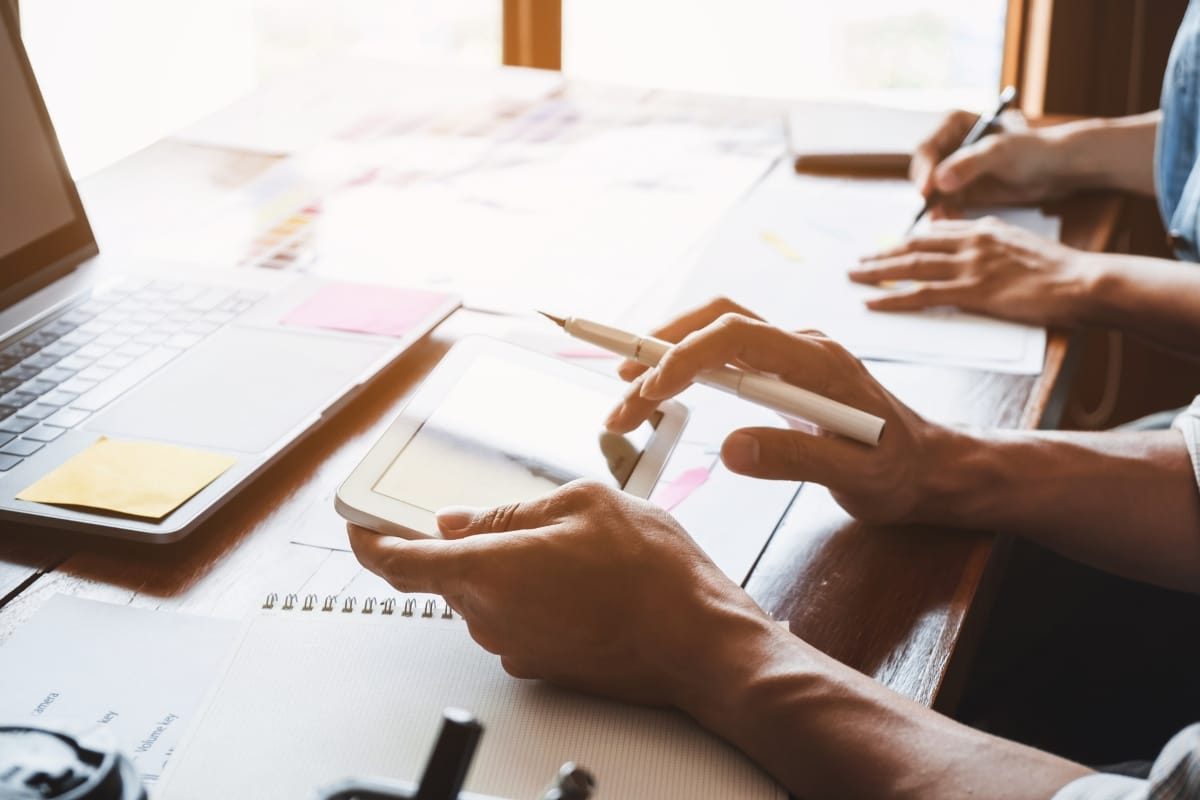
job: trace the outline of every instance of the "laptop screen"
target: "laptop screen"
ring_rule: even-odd
[[[93,238],[73,183],[67,171],[51,124],[18,35],[10,4],[0,1],[0,110],[0,216],[0,292],[75,253],[80,258],[95,252]]]

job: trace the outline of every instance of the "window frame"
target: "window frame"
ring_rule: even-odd
[[[502,60],[505,65],[560,70],[562,62],[562,0],[503,0],[502,15],[502,32],[503,37]]]

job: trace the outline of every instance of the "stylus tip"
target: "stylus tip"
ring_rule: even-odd
[[[556,323],[560,327],[565,327],[567,320],[563,318],[554,316],[550,314],[539,310],[536,312]]]

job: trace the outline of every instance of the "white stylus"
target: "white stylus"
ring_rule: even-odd
[[[724,391],[783,414],[813,423],[825,430],[874,446],[878,444],[885,422],[882,418],[774,378],[750,373],[727,365],[699,372],[694,382]],[[672,347],[670,343],[650,337],[641,336],[588,320],[556,317],[544,312],[539,312],[565,330],[571,336],[650,367],[656,366]]]

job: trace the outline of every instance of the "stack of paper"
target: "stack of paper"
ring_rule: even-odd
[[[942,112],[892,108],[845,102],[809,102],[792,107],[788,115],[788,139],[797,169],[830,170],[890,170],[904,172],[916,147],[935,131],[945,116]]]

